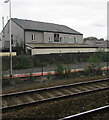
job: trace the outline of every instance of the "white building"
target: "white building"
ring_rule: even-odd
[[[39,52],[37,53],[37,46],[40,50],[39,46],[43,46],[43,50],[45,47],[47,51],[47,48],[49,48],[48,51],[49,51],[48,53],[46,52],[48,55],[50,52],[50,47],[52,50],[52,52],[60,53],[59,52],[63,51],[64,54],[64,52],[71,52],[71,50],[70,51],[68,50],[66,51],[66,48],[69,48],[69,44],[71,49],[71,47],[72,47],[75,45],[79,45],[83,44],[83,34],[80,33],[68,27],[67,26],[50,23],[38,22],[37,21],[25,20],[14,18],[11,19],[12,35],[12,46],[15,47],[18,45],[20,45],[23,43],[24,48],[26,52],[28,52],[33,55],[36,54],[40,54]],[[1,33],[2,45],[3,49],[9,49],[9,21],[8,21]],[[57,48],[57,52],[53,50],[53,48]],[[45,51],[42,51],[42,55],[44,53]],[[62,50],[61,49],[62,47]]]

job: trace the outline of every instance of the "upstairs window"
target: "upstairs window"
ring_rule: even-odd
[[[77,37],[74,37],[74,43],[78,43],[78,41]]]
[[[62,42],[62,37],[60,37],[60,42]]]
[[[13,41],[14,37],[13,39],[13,34],[11,34],[11,43],[13,46]]]
[[[3,30],[3,37],[5,37],[5,30]]]
[[[51,40],[50,36],[49,38],[49,42]]]
[[[59,34],[54,34],[54,42],[59,42]]]
[[[52,37],[51,35],[48,39],[48,42],[52,42]]]
[[[36,35],[34,34],[32,34],[32,41],[36,41],[35,40]]]
[[[7,34],[9,34],[9,25],[8,23],[7,30]]]

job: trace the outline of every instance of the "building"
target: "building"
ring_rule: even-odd
[[[49,48],[49,52],[50,54],[50,49],[51,47],[53,51],[53,48],[59,48],[56,53],[58,53],[60,52],[60,48],[65,48],[70,46],[79,45],[83,44],[83,34],[80,33],[64,25],[60,25],[51,23],[37,22],[38,21],[25,20],[14,18],[11,19],[12,35],[12,44],[13,48],[17,48],[15,47],[19,45],[19,46],[23,45],[25,51],[30,54],[35,55],[33,54],[39,54],[39,52],[37,53],[37,46],[39,49],[40,45],[42,49],[42,45],[44,50],[45,47],[47,51],[47,47]],[[2,45],[2,47],[4,50],[9,49],[9,21],[8,21],[1,33]],[[45,51],[42,51],[42,55],[43,53]],[[66,50],[63,51],[66,52]],[[69,52],[68,50],[67,52]]]
[[[84,45],[88,45],[101,48],[105,48],[109,47],[109,41],[108,40],[100,39],[88,39],[84,41]]]

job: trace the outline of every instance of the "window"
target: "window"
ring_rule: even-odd
[[[54,34],[54,42],[59,42],[59,34]]]
[[[66,36],[64,36],[64,43],[68,43],[68,40]]]
[[[60,42],[62,42],[62,37],[60,37]]]
[[[78,41],[77,37],[74,37],[74,43],[77,43]]]
[[[32,34],[32,41],[35,41],[36,35],[34,34]]]
[[[11,44],[13,44],[13,35],[11,33]]]
[[[9,34],[9,25],[8,23],[7,30],[7,34]]]
[[[70,37],[69,37],[71,41],[72,39],[71,35]]]
[[[52,42],[52,36],[51,36],[49,37],[48,38],[48,42]]]
[[[5,37],[5,30],[3,30],[3,37]]]
[[[49,36],[49,42],[51,40]]]

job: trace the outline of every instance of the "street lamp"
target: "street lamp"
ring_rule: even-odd
[[[9,1],[9,23],[10,33],[9,31],[10,44],[9,49],[10,47],[10,77],[12,77],[12,50],[11,37],[12,39],[11,34],[11,0],[5,0],[4,3],[8,3]]]

